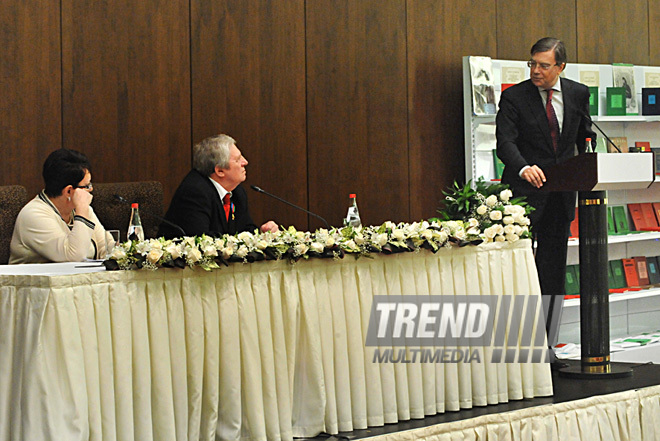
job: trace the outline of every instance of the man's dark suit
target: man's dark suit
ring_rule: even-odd
[[[580,154],[585,151],[585,138],[596,139],[590,121],[579,113],[579,109],[588,115],[589,92],[586,86],[560,77],[564,118],[558,148],[554,151],[549,125],[539,89],[529,80],[506,89],[502,94],[496,121],[497,155],[505,165],[502,182],[509,185],[515,196],[526,196],[530,205],[536,209],[531,215],[532,231],[537,241],[536,259],[542,294],[564,295],[566,252],[570,224],[575,214],[575,192],[541,192],[518,175],[525,165],[537,165],[543,171],[574,156],[576,144]]]
[[[234,234],[245,231],[253,231],[257,228],[250,215],[248,209],[247,195],[245,189],[240,185],[232,191],[233,212],[227,222],[223,205],[217,190],[209,178],[202,175],[197,170],[191,170],[183,180],[175,192],[165,218],[182,228],[189,237],[203,234],[218,237],[224,234]],[[181,236],[181,232],[163,222],[159,229],[159,236],[170,238]]]

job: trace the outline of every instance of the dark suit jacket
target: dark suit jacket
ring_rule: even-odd
[[[509,184],[515,196],[526,196],[529,203],[536,209],[531,218],[532,222],[540,217],[549,194],[537,189],[517,175],[524,165],[538,165],[543,171],[551,166],[562,162],[574,156],[576,144],[580,154],[585,152],[585,139],[590,138],[595,141],[596,135],[591,129],[591,123],[587,118],[579,113],[578,108],[588,115],[589,94],[587,86],[560,77],[564,112],[563,123],[557,152],[554,151],[545,109],[537,87],[529,79],[505,90],[502,94],[496,120],[497,154],[505,166],[502,178],[502,183]],[[562,193],[565,210],[562,214],[569,220],[574,219],[575,192]]]
[[[204,176],[195,170],[191,170],[183,180],[175,192],[165,218],[183,229],[188,236],[194,236],[203,234],[218,237],[224,234],[234,234],[245,231],[254,231],[257,227],[249,214],[246,190],[240,185],[232,191],[233,216],[227,221],[221,199],[215,187],[208,177]],[[159,229],[159,235],[168,238],[180,237],[182,232],[162,222]]]

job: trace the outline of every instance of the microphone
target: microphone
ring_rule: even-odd
[[[255,185],[249,186],[254,190],[258,192],[266,195],[286,204],[304,212],[317,218],[321,220],[325,225],[328,230],[331,228],[327,221],[319,215],[305,209],[292,203],[277,196],[266,191]]]
[[[583,111],[583,110],[573,106],[570,107],[572,107],[576,110],[577,110],[580,115],[587,118],[591,123],[594,127],[595,126],[598,130],[609,143],[610,144],[620,153],[622,153],[618,146],[615,144],[613,142],[607,135],[593,120],[589,114]],[[596,151],[595,150],[594,144],[592,142],[592,152]]]
[[[187,235],[183,229],[178,225],[172,222],[161,216],[154,213],[149,213],[158,220],[176,229],[177,230],[182,233],[182,237]],[[126,204],[132,204],[128,200],[118,194],[115,194],[112,196],[120,202]]]

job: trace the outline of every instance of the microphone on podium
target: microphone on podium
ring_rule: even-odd
[[[158,220],[174,228],[180,232],[182,233],[182,237],[187,235],[183,229],[183,228],[161,216],[154,213],[149,213]],[[113,197],[119,201],[119,202],[130,205],[131,203],[126,199],[118,194],[114,194]]]
[[[620,153],[622,153],[618,146],[614,143],[600,127],[596,124],[588,113],[583,110],[578,108],[574,106],[570,106],[578,112],[582,116],[586,118],[590,121],[592,125],[596,127],[598,130],[611,145]],[[595,140],[592,140],[592,152],[595,152]]]
[[[328,230],[330,229],[330,226],[326,220],[321,216],[301,207],[279,197],[266,191],[259,187],[254,185],[249,186],[254,190],[258,192],[266,195],[286,204],[297,209],[302,211],[319,219],[323,222]]]

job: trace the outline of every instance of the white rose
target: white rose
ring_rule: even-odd
[[[438,242],[443,243],[447,241],[448,237],[448,236],[445,231],[440,231],[435,235],[436,237]]]
[[[504,231],[504,227],[503,226],[499,224],[496,224],[492,226],[493,227],[497,235],[502,235]]]
[[[515,234],[507,234],[505,237],[507,241],[512,242],[516,242],[519,238],[519,236]]]
[[[492,207],[498,202],[497,196],[495,195],[491,195],[487,197],[485,202],[487,206]]]
[[[518,235],[519,237],[523,232],[523,227],[519,226],[520,225],[515,225],[514,228],[514,234]]]
[[[241,245],[236,252],[236,255],[241,258],[245,258],[247,255],[249,251],[246,245]]]
[[[230,258],[234,253],[234,248],[231,246],[229,246],[222,249],[221,250],[223,257],[226,259]]]
[[[390,229],[392,230],[396,228],[396,226],[393,222],[389,221],[386,221],[384,224],[385,228]]]
[[[478,212],[476,213],[480,215],[484,215],[486,214],[488,210],[487,206],[482,204],[482,205],[479,206],[476,211]]]
[[[299,231],[298,230],[295,234],[295,238],[298,240],[303,240],[305,237],[305,232]]]
[[[506,240],[506,238],[505,237],[501,235],[497,235],[495,238],[495,241],[498,242],[505,242]]]
[[[325,246],[327,247],[331,247],[335,245],[335,241],[333,237],[328,237],[325,242]]]
[[[117,261],[121,260],[126,258],[127,256],[126,252],[123,247],[119,246],[116,246],[113,250],[111,254],[111,258]]]
[[[420,235],[422,238],[428,241],[432,239],[433,237],[433,231],[431,230],[424,230]]]
[[[454,234],[455,237],[459,239],[464,239],[466,234],[464,229],[457,229]]]
[[[354,240],[356,243],[356,244],[360,245],[364,244],[365,241],[363,235],[360,233],[359,233],[355,235]]]
[[[309,248],[305,244],[301,243],[294,246],[294,253],[299,256],[303,255],[307,252]]]
[[[310,247],[312,251],[318,253],[322,253],[324,249],[324,245],[318,242],[313,242]]]
[[[514,223],[514,217],[512,216],[505,216],[502,220],[504,225],[509,225]]]
[[[398,241],[404,240],[405,239],[405,235],[403,230],[399,229],[395,229],[392,234],[393,238]]]
[[[346,249],[347,248],[351,250],[355,250],[357,247],[354,241],[352,239],[345,242]]]
[[[154,248],[147,255],[147,260],[151,263],[155,264],[162,257],[163,253],[162,249],[158,249]]]
[[[473,227],[475,228],[470,228],[467,230],[467,234],[470,235],[479,235],[480,233],[480,232],[479,228]]]
[[[506,225],[503,231],[505,235],[509,234],[513,234],[515,231],[515,229],[513,225]]]
[[[486,228],[486,230],[484,232],[485,237],[489,239],[493,239],[497,234],[497,230],[495,227],[497,226],[493,226]]]
[[[268,242],[262,239],[256,245],[259,250],[265,250],[268,246]]]
[[[250,232],[246,231],[239,233],[237,236],[239,240],[245,242],[249,241],[252,237],[252,235]]]
[[[194,247],[187,249],[187,259],[191,262],[197,262],[202,259],[202,255],[199,249],[195,247]]]
[[[172,256],[172,259],[176,259],[180,257],[181,255],[181,251],[180,247],[173,243],[169,245],[168,245],[165,250],[166,251]]]
[[[376,235],[374,239],[377,245],[381,246],[381,247],[385,245],[387,243],[388,239],[387,235],[386,233],[382,233],[377,235]]]
[[[217,250],[214,245],[210,244],[212,245],[207,245],[203,247],[203,255],[206,256],[216,256],[218,255]]]
[[[468,221],[468,226],[471,228],[477,227],[479,226],[479,222],[474,218],[470,218]]]
[[[502,212],[498,210],[494,210],[490,212],[489,216],[491,220],[493,220],[497,221],[502,219]]]
[[[503,201],[507,202],[513,195],[511,191],[512,190],[506,189],[500,192],[500,199]]]
[[[518,212],[515,205],[505,205],[504,208],[504,214],[507,215],[514,215]]]

